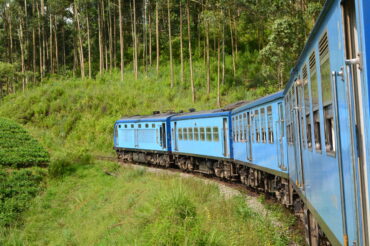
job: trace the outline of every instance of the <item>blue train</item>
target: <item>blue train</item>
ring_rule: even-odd
[[[368,65],[370,55],[370,0],[327,0],[321,13],[295,66],[291,71],[291,75],[285,90],[251,102],[239,102],[221,109],[199,112],[156,114],[148,116],[135,116],[118,120],[114,127],[114,146],[119,158],[125,161],[145,163],[167,167],[176,166],[184,170],[199,172],[243,183],[250,187],[272,194],[281,202],[295,211],[302,219],[306,226],[306,240],[309,245],[370,245],[370,211],[369,206],[370,164],[370,133],[368,129],[370,118],[370,70]]]

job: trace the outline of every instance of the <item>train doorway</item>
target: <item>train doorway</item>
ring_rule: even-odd
[[[276,132],[278,133],[277,136],[278,143],[277,144],[278,152],[277,150],[278,164],[279,168],[283,170],[287,170],[287,169],[284,162],[284,121],[284,114],[283,105],[284,104],[280,103],[278,105],[278,120],[276,123]]]
[[[357,223],[358,238],[362,241],[363,245],[369,245],[370,241],[368,205],[369,198],[368,196],[369,192],[367,184],[367,174],[366,159],[365,155],[366,151],[364,141],[364,124],[362,102],[363,95],[362,97],[363,90],[362,86],[361,55],[359,46],[357,21],[356,4],[354,0],[347,0],[342,2],[343,10],[343,17],[345,41],[346,71],[345,82],[346,80],[346,91],[348,111],[349,113],[348,117],[350,125],[352,166],[355,179],[354,182],[355,192],[354,190],[357,210]]]
[[[227,118],[223,118],[223,144],[224,142],[223,147],[224,149],[223,150],[224,156],[227,157],[229,156],[229,148],[228,141],[229,143],[228,138],[228,120]]]
[[[247,112],[247,137],[246,141],[247,155],[247,160],[252,161],[252,146],[251,129],[251,119],[250,112]]]

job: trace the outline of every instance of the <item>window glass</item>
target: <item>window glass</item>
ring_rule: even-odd
[[[178,139],[181,140],[183,139],[182,128],[179,128],[178,131]]]
[[[316,150],[320,151],[322,150],[321,145],[321,138],[320,125],[319,110],[315,111],[313,115],[314,119],[314,126],[315,148]]]
[[[266,119],[265,108],[261,108],[260,113],[261,111],[261,118],[260,116],[261,121],[261,125],[262,137],[262,142],[265,143],[266,143]]]
[[[219,131],[218,127],[213,127],[213,141],[214,141],[218,142],[219,140]]]
[[[206,130],[206,137],[207,141],[212,141],[212,132],[211,127],[207,127]]]
[[[131,124],[131,128],[134,128],[134,124]]]
[[[187,128],[183,128],[183,138],[184,140],[188,140],[188,132]]]
[[[188,128],[188,140],[193,140],[193,128]]]
[[[236,116],[236,121],[235,119],[236,125],[235,131],[236,133],[236,138],[235,136],[236,142],[239,142],[239,116]]]
[[[155,128],[155,124],[152,124],[152,128]]]
[[[195,141],[199,141],[199,128],[198,127],[194,127],[194,139]]]
[[[242,114],[240,114],[239,117],[239,141],[243,141],[244,140],[244,136],[243,138],[244,135],[243,130],[244,129],[243,124]]]
[[[200,139],[201,141],[205,141],[205,128],[204,127],[200,127]]]
[[[273,123],[272,106],[268,106],[267,108],[267,112],[268,128],[268,142],[270,143],[274,143],[274,139],[273,124]]]
[[[141,128],[141,124],[140,125],[139,123],[138,128]]]
[[[255,110],[255,117],[254,115],[255,123],[255,128],[256,142],[260,142],[260,131],[259,116],[259,110]]]
[[[316,58],[315,53],[314,51],[310,57],[310,71],[311,87],[312,105],[314,109],[314,110],[318,108],[319,103],[318,94],[318,83],[316,67]]]
[[[248,128],[247,115],[245,112],[243,115],[243,134],[244,132],[243,137],[244,141],[248,141],[248,137],[247,134]]]
[[[306,138],[306,144],[307,148],[311,149],[312,147],[312,136],[311,129],[312,131],[311,122],[311,114],[310,103],[309,88],[308,73],[307,69],[307,65],[306,64],[303,68],[302,72],[303,78],[304,88],[304,96],[305,114]]]

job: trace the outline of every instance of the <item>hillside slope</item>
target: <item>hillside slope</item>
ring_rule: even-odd
[[[197,89],[197,101],[193,104],[191,100],[191,93],[187,85],[176,84],[171,90],[167,74],[168,70],[164,69],[161,73],[161,77],[157,78],[154,70],[149,71],[147,75],[143,75],[136,81],[130,72],[126,73],[124,82],[120,81],[119,73],[107,74],[99,77],[95,80],[66,79],[62,80],[49,80],[40,86],[15,95],[8,96],[0,105],[0,116],[8,117],[24,125],[50,150],[54,151],[68,150],[88,152],[112,153],[112,132],[114,121],[125,115],[149,114],[157,110],[163,111],[174,110],[187,110],[194,107],[198,110],[216,108],[216,89],[212,90],[209,96],[204,89]],[[242,86],[226,88],[226,84],[222,89],[222,104],[224,105],[240,100],[252,99],[266,93],[263,89],[259,91],[248,91]],[[199,68],[196,72],[197,78],[196,85],[204,84],[202,72]]]

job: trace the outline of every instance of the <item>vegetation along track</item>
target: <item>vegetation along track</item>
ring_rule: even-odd
[[[304,226],[301,220],[290,210],[284,207],[271,196],[246,186],[240,183],[224,180],[214,176],[195,172],[185,172],[178,168],[174,167],[167,168],[159,166],[155,166],[142,163],[130,163],[124,162],[114,157],[95,155],[94,159],[105,161],[118,162],[122,165],[129,166],[133,168],[139,168],[146,167],[148,172],[155,173],[160,173],[170,175],[179,175],[183,178],[188,178],[195,177],[207,184],[216,184],[222,195],[227,199],[240,195],[244,197],[247,204],[251,209],[262,216],[271,220],[272,224],[277,227],[282,228],[286,225],[281,222],[281,216],[287,215],[296,218],[294,224],[293,222],[289,229],[292,232],[298,233],[302,235],[304,234]],[[288,245],[301,245],[297,242],[293,241]],[[106,172],[107,175],[115,175],[111,173]],[[279,213],[274,212],[279,209]]]

